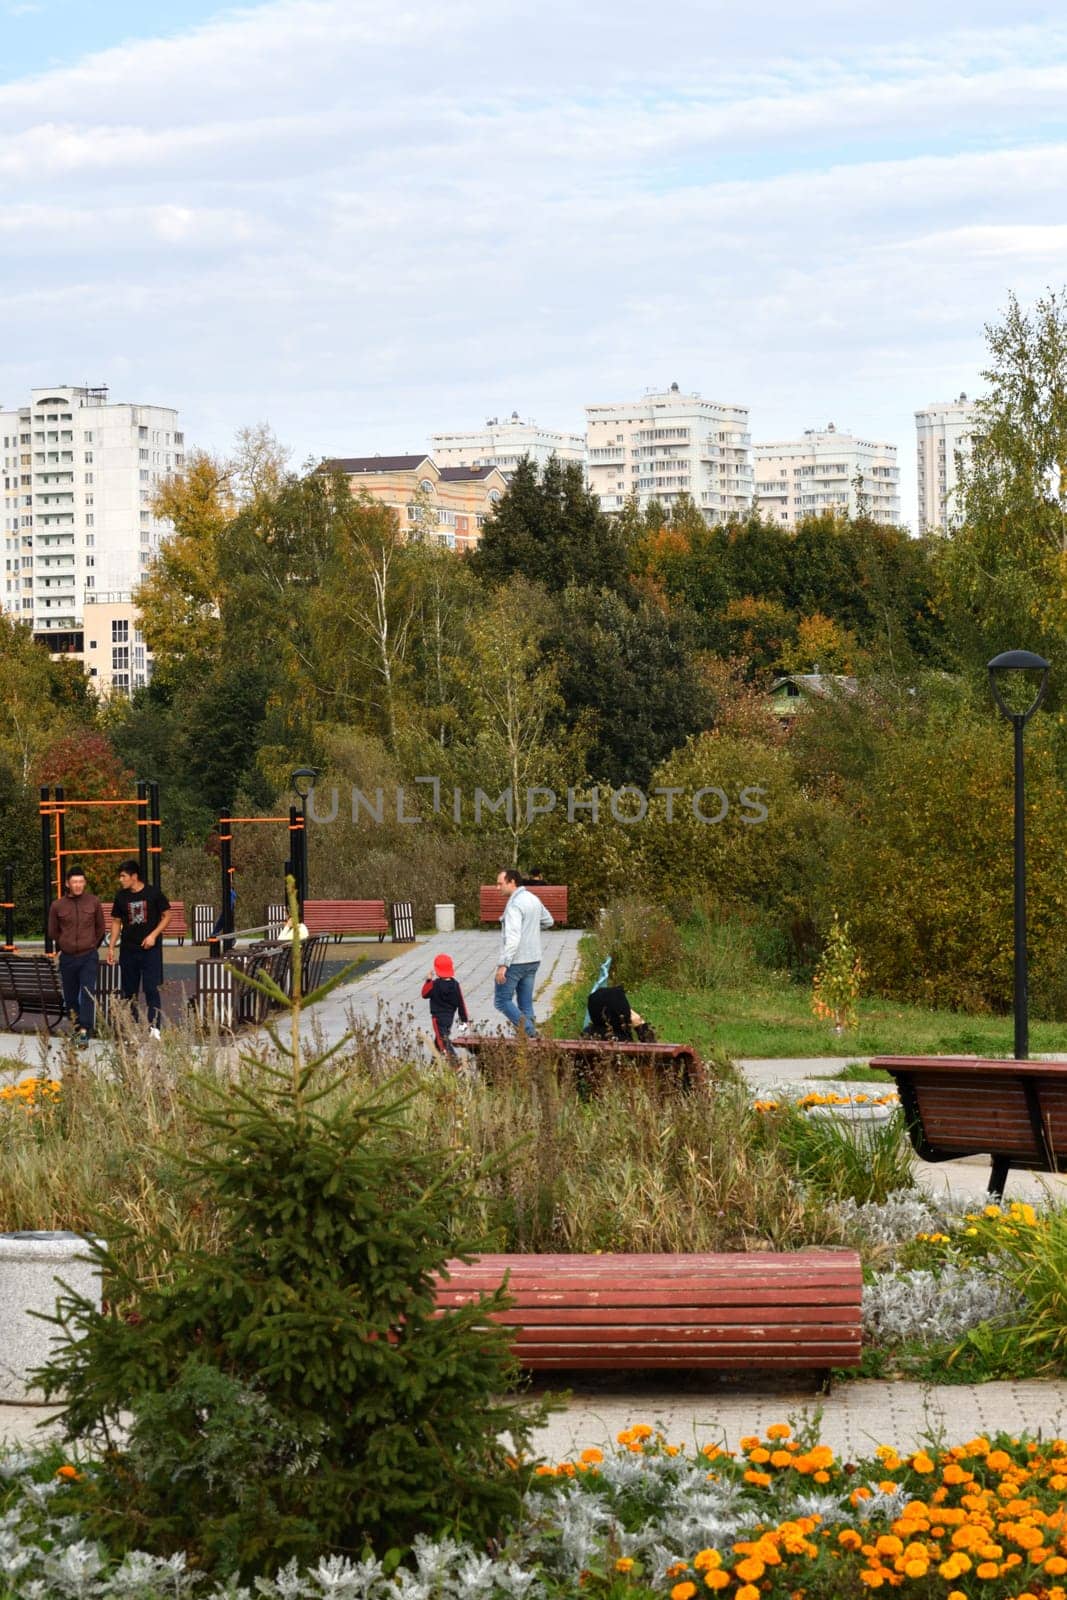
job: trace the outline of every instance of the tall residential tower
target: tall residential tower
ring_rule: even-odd
[[[978,417],[974,406],[962,393],[955,401],[931,404],[915,413],[917,448],[918,527],[920,533],[939,528],[950,528],[960,520],[961,510],[957,501],[957,453],[966,459],[970,452],[970,436]]]
[[[4,570],[0,601],[7,613],[19,617],[52,652],[81,656],[100,690],[125,692],[146,682],[150,671],[131,596],[170,525],[157,519],[151,505],[162,478],[184,466],[184,440],[174,408],[109,402],[107,388],[57,386],[32,390],[29,404],[0,412]]]
[[[626,403],[587,406],[587,471],[590,485],[606,511],[620,511],[630,495],[635,493],[642,508],[655,500],[668,509],[684,494],[689,495],[711,524],[749,510],[753,491],[748,408],[706,400],[695,394],[683,394],[676,383],[669,390]]]

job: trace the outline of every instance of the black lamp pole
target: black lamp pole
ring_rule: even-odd
[[[307,840],[307,800],[311,789],[320,773],[318,768],[305,767],[294,770],[290,778],[291,787],[299,803],[300,824],[296,825],[296,807],[291,807],[290,812],[291,869],[295,881],[298,903],[302,917],[304,904],[309,892]]]
[[[989,680],[995,701],[1002,715],[1013,724],[1014,738],[1014,1055],[1017,1060],[1028,1059],[1029,1049],[1028,1026],[1028,985],[1026,939],[1025,822],[1023,751],[1023,734],[1025,725],[1044,700],[1051,665],[1043,658],[1029,651],[1014,650],[1000,654],[988,663]],[[1002,694],[998,674],[1019,671],[1039,672],[1041,676],[1037,691],[1027,709],[1023,711],[1013,710]]]

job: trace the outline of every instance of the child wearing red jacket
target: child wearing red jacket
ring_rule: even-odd
[[[458,1065],[459,1059],[451,1042],[450,1034],[457,1013],[464,1024],[470,1022],[460,984],[455,980],[453,959],[444,953],[434,957],[433,968],[423,985],[421,995],[429,1001],[435,1051],[447,1055],[453,1064]]]

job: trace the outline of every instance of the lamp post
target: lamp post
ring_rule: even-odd
[[[990,685],[997,707],[1014,728],[1014,1057],[1019,1060],[1029,1059],[1026,930],[1025,835],[1025,806],[1023,764],[1023,734],[1025,725],[1044,700],[1051,665],[1043,658],[1029,651],[1013,650],[999,654],[988,663]],[[1008,673],[1033,672],[1042,674],[1036,692],[1025,710],[1014,709],[1002,694],[1002,681],[1006,686]]]
[[[290,785],[299,802],[299,807],[290,806],[290,861],[287,865],[287,873],[291,871],[295,883],[297,897],[301,918],[308,893],[307,821],[307,800],[315,781],[320,774],[320,769],[312,767],[301,767],[291,772]]]

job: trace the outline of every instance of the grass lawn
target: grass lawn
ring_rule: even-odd
[[[632,1006],[650,1021],[660,1040],[691,1043],[703,1054],[715,1047],[734,1058],[774,1058],[834,1056],[853,1061],[878,1054],[974,1054],[1010,1058],[1013,1053],[1012,1017],[976,1016],[875,999],[861,1000],[857,1029],[839,1036],[811,1014],[809,988],[767,975],[767,980],[743,986],[688,991],[654,982],[637,983],[627,990]],[[558,1037],[574,1037],[580,1030],[585,1009],[585,988],[580,984],[562,993],[547,1031]],[[1067,1052],[1067,1023],[1030,1022],[1031,1055]]]

